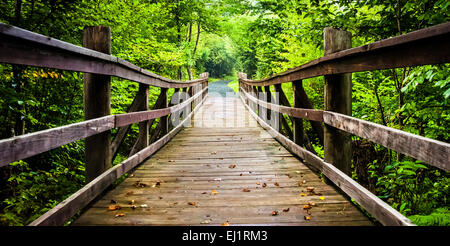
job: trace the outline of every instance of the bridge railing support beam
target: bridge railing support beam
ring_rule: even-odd
[[[144,121],[139,123],[139,132],[137,140],[130,153],[130,156],[134,154],[143,149],[149,145],[149,130],[150,124],[149,126],[150,121]],[[144,84],[139,84],[139,88],[138,92],[137,97],[142,97],[142,103],[138,106],[138,110],[136,111],[145,111],[149,110],[149,99],[148,95],[149,91],[149,86]]]
[[[83,79],[84,93],[84,119],[88,120],[105,116],[110,114],[110,76],[106,75],[84,73]],[[86,179],[87,183],[94,179],[112,166],[111,155],[111,133],[109,130],[102,133],[89,137],[85,139],[85,147]],[[83,46],[87,48],[107,54],[111,54],[111,32],[109,27],[99,26],[86,27],[83,32]]]
[[[293,121],[293,140],[296,144],[300,146],[304,146],[303,135],[303,120],[300,118],[294,118]],[[302,99],[301,96],[300,92],[302,89],[302,80],[297,80],[299,81],[293,81],[292,83],[294,104],[294,108],[301,108],[302,102],[300,101],[306,99]]]
[[[162,136],[166,135],[169,131],[169,116],[167,115],[160,118],[161,124],[161,136]],[[168,106],[168,88],[165,88],[161,87],[160,90],[160,95],[162,98],[162,103],[160,108],[167,108]]]
[[[327,75],[325,77],[324,94],[324,110],[331,111],[351,116],[352,106],[352,73],[345,73],[347,74]],[[345,132],[324,124],[324,158],[326,162],[331,163],[346,174],[351,176],[351,162],[352,158],[351,141],[351,135]],[[350,48],[352,47],[352,38],[350,32],[328,27],[324,29],[324,55],[326,55]]]
[[[270,90],[270,86],[266,86],[264,87],[266,102],[271,103],[272,99],[271,91]],[[271,110],[267,108],[266,111],[266,122],[269,123],[270,123],[271,117]]]

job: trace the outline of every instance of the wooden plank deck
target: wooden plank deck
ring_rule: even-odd
[[[135,170],[131,176],[91,204],[72,225],[220,225],[226,222],[232,225],[373,225],[355,206],[331,186],[326,184],[315,174],[284,148],[256,123],[238,98],[209,97],[195,116],[190,127],[184,129],[159,151]],[[110,211],[108,209],[115,201],[122,209]],[[316,205],[304,210],[304,206],[312,202]],[[313,187],[315,193],[308,192],[307,187]],[[279,215],[272,215],[275,210]],[[310,216],[309,221],[304,216]]]

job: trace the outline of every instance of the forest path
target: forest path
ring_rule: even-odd
[[[72,225],[221,225],[225,223],[232,225],[372,225],[368,218],[332,186],[326,184],[297,158],[283,147],[264,130],[252,117],[238,98],[230,97],[209,97],[195,115],[191,127],[185,128],[153,156],[136,168],[134,172],[119,185],[91,204]],[[216,88],[221,88],[226,82],[218,83]]]
[[[218,96],[225,97],[236,97],[237,99],[237,94],[234,92],[232,88],[228,87],[228,83],[232,81],[233,80],[221,80],[210,83],[209,82],[208,89],[209,96],[214,97],[220,97]]]

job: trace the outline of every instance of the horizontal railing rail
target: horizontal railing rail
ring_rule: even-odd
[[[256,98],[243,90],[241,92],[244,94],[247,99],[267,109],[268,109],[284,114],[294,117],[299,118],[322,122],[324,121],[323,116],[323,111],[321,110],[310,109],[298,108],[288,107],[266,102],[262,100]]]
[[[140,122],[162,117],[179,111],[190,104],[194,100],[201,96],[207,88],[205,88],[182,103],[166,108],[161,109],[137,112],[107,116],[95,119],[54,128],[32,133],[18,136],[12,138],[0,140],[0,167],[7,165],[15,161],[24,159],[53,149],[69,143],[95,135],[114,128],[125,126]]]
[[[208,80],[205,78],[189,81],[182,81],[169,79],[152,73],[125,60],[96,51],[75,45],[13,26],[2,23],[0,23],[0,48],[1,52],[0,59],[0,63],[16,64],[65,70],[113,76],[153,86],[165,88],[185,88]]]
[[[377,70],[410,66],[414,66],[436,64],[448,62],[450,55],[450,23],[445,23],[428,28],[416,31],[399,36],[383,40],[362,46],[345,50],[327,55],[297,67],[264,79],[256,80],[242,79],[240,80],[251,86],[265,86],[278,84],[300,80],[319,76],[348,73]]]
[[[440,141],[427,138],[389,127],[337,113],[328,111],[297,108],[282,106],[265,102],[256,98],[242,89],[241,92],[246,98],[264,108],[276,111],[297,118],[319,121],[339,129],[369,140],[386,147],[427,163],[431,165],[446,171],[450,171],[450,144]]]

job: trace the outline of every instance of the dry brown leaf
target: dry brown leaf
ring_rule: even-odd
[[[290,208],[286,208],[282,210],[284,211],[282,212],[289,212]]]
[[[110,205],[108,208],[109,211],[120,210],[121,208],[121,206],[117,205]]]
[[[196,206],[196,202],[188,202],[188,205]]]
[[[134,186],[138,188],[142,188],[146,186],[146,184],[142,183],[139,181],[135,181],[134,184]]]
[[[237,166],[234,164],[232,164],[228,167],[231,168],[235,168]]]
[[[265,183],[263,183],[262,186],[264,188],[268,185]]]
[[[125,194],[128,196],[133,195],[135,193],[132,191],[130,191]]]
[[[298,186],[300,187],[304,184],[302,182],[298,182]]]
[[[313,192],[315,188],[313,187],[308,187],[305,189],[309,192]]]
[[[273,211],[272,214],[272,216],[276,216],[280,213],[277,211]]]
[[[250,192],[250,190],[245,188],[241,190],[244,192]]]
[[[277,182],[274,183],[275,186],[279,186],[279,183]]]
[[[243,176],[242,172],[240,175],[241,176]]]

